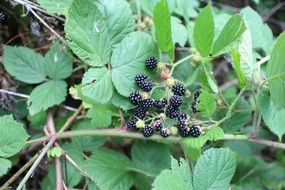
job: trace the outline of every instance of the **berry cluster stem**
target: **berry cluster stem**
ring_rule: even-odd
[[[188,55],[190,56],[187,56],[182,59],[181,59],[172,65],[171,72],[170,70],[170,75],[172,75],[175,68],[182,63],[192,58],[192,55]]]

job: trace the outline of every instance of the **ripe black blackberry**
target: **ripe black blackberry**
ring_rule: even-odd
[[[158,109],[160,109],[164,108],[167,104],[167,99],[165,98],[163,98],[159,100],[155,100],[153,106]]]
[[[130,93],[129,98],[129,102],[134,105],[138,105],[142,103],[142,98],[139,92],[138,91],[134,91]]]
[[[6,19],[6,15],[2,12],[0,12],[0,22],[4,21]]]
[[[143,81],[149,78],[144,74],[138,74],[135,76],[135,80],[136,84],[140,85],[142,82]]]
[[[187,124],[186,125],[186,121],[178,121],[177,126],[176,124],[176,128],[179,130],[183,130],[182,129],[186,128]]]
[[[166,107],[165,112],[166,117],[168,117],[172,119],[177,117],[179,115],[180,111],[179,109],[174,107],[170,105]]]
[[[170,132],[168,128],[165,128],[160,131],[160,135],[163,137],[168,137],[170,134]]]
[[[201,93],[201,91],[196,91],[193,96],[194,97],[194,101],[196,101],[200,95]]]
[[[143,133],[144,137],[150,137],[154,132],[154,131],[153,127],[149,125],[145,125],[142,130],[142,135]]]
[[[155,131],[161,131],[161,130],[163,127],[163,125],[161,121],[159,120],[157,120],[152,123],[152,127],[153,127]]]
[[[180,121],[186,121],[188,119],[188,115],[185,113],[180,113],[177,118],[179,122]]]
[[[183,96],[185,95],[186,89],[184,85],[182,83],[176,82],[172,87],[172,91],[174,95]]]
[[[137,85],[142,89],[140,90],[142,90],[146,92],[150,92],[152,90],[153,86],[153,85],[150,79],[146,79],[142,81],[141,82],[141,83]]]
[[[140,119],[144,119],[146,117],[147,109],[143,107],[139,106],[135,108],[132,110],[133,115]]]
[[[189,132],[192,137],[199,137],[201,135],[201,131],[199,127],[197,125],[193,125],[191,126],[190,127]]]
[[[150,109],[152,106],[153,108],[154,100],[150,98],[149,99],[143,100],[142,103],[142,107],[144,107],[146,109]]]
[[[128,130],[133,132],[137,130],[136,126],[136,122],[139,120],[137,118],[133,118],[129,120],[127,124],[127,128]]]
[[[191,103],[191,109],[194,114],[198,113],[199,111],[199,109],[198,111],[196,107],[197,103],[198,102],[194,101]]]
[[[154,69],[157,65],[158,63],[158,59],[154,57],[151,57],[147,58],[145,62],[145,66],[149,69]]]
[[[180,96],[174,95],[170,97],[169,102],[171,106],[177,108],[181,106],[182,102],[182,98]]]
[[[178,128],[179,135],[180,133],[181,137],[189,137],[190,135],[190,131],[188,127],[186,127],[179,130]]]

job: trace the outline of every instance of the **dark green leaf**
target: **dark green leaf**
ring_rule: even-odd
[[[217,107],[215,99],[212,94],[211,94],[204,90],[203,91],[202,89],[201,94],[198,99],[197,105],[197,109],[200,111],[199,115],[206,117],[211,117],[212,114],[216,111],[216,107]]]
[[[112,122],[112,116],[113,116],[117,113],[115,107],[111,105],[105,104],[94,104],[92,108],[88,110],[87,116],[90,118],[92,118],[91,122],[93,123],[95,129],[96,128],[104,128],[109,126]]]

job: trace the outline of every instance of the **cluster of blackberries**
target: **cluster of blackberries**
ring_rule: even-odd
[[[6,19],[6,15],[2,12],[0,12],[0,22],[4,21]]]
[[[194,114],[199,112],[199,110],[197,110],[196,105],[197,107],[197,103],[199,103],[199,100],[198,99],[201,93],[201,91],[196,91],[193,96],[193,102],[191,104],[191,109]]]
[[[157,131],[162,137],[168,137],[170,134],[170,130],[164,126],[163,122],[166,116],[171,119],[175,119],[179,122],[176,126],[180,135],[183,137],[187,137],[189,136],[196,137],[200,136],[201,132],[199,126],[195,125],[191,125],[189,126],[188,122],[189,116],[186,114],[181,112],[180,108],[183,102],[183,97],[186,93],[186,89],[183,84],[174,80],[170,83],[172,84],[167,86],[171,89],[172,95],[168,98],[162,98],[157,100],[151,99],[149,95],[153,88],[153,84],[150,78],[144,74],[137,74],[134,79],[140,90],[131,92],[129,96],[129,101],[132,105],[136,106],[132,111],[133,116],[127,124],[127,128],[129,131],[136,132],[140,131],[145,137],[149,137]],[[149,69],[153,69],[157,67],[158,62],[157,58],[151,57],[145,61],[145,66]],[[152,122],[148,123],[146,122],[152,119]],[[153,119],[150,115],[154,115]]]

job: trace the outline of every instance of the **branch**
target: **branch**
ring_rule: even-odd
[[[57,134],[56,138],[59,139],[63,139],[75,137],[80,136],[93,136],[118,137],[135,139],[148,140],[166,143],[179,143],[184,138],[172,136],[168,137],[169,138],[164,138],[159,135],[154,135],[148,138],[145,138],[142,134],[138,133],[133,133],[120,129],[98,129],[96,130],[83,130],[69,131],[58,134]],[[267,140],[250,137],[246,135],[240,135],[224,134],[224,136],[221,140],[237,140],[253,142],[259,144],[261,144],[273,147],[283,149],[285,150],[285,144]],[[46,137],[37,139],[29,141],[28,143],[32,144],[33,143],[39,143],[47,140],[51,137],[49,136]]]
[[[58,190],[62,190],[63,188],[62,178],[61,165],[60,158],[56,156],[54,157],[55,161],[55,165],[56,177],[56,189]],[[56,135],[56,133],[54,123],[53,117],[51,112],[48,112],[47,119],[47,126],[49,130],[51,135]]]
[[[71,117],[69,117],[63,126],[59,131],[58,133],[62,133],[63,132],[67,129],[68,129],[69,126],[75,121],[77,117],[81,112],[83,109],[83,104],[81,104],[76,110]]]

